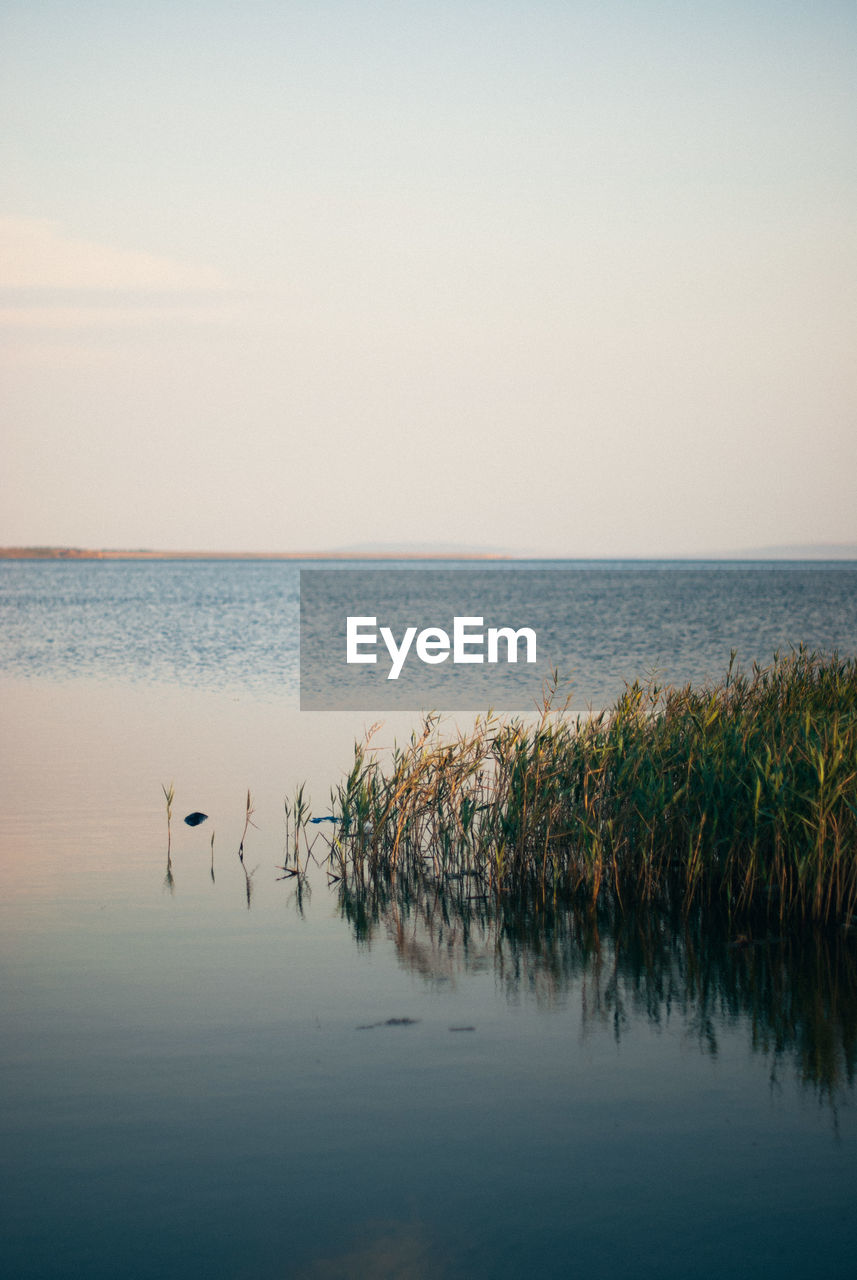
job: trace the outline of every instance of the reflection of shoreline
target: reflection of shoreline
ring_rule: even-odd
[[[857,1073],[857,938],[854,931],[736,934],[725,918],[702,910],[683,919],[680,913],[654,908],[626,915],[609,903],[596,912],[575,906],[548,906],[471,897],[466,888],[400,876],[362,885],[353,881],[339,886],[339,910],[352,927],[357,943],[369,945],[381,930],[393,944],[401,966],[431,984],[453,984],[457,977],[491,969],[510,999],[526,996],[549,1008],[578,993],[582,1031],[608,1030],[618,1042],[636,1019],[662,1025],[678,1015],[704,1054],[718,1055],[718,1037],[727,1027],[745,1024],[750,1032],[750,1047],[769,1061],[772,1081],[778,1081],[784,1060],[793,1064],[798,1080],[834,1105],[852,1091]]]

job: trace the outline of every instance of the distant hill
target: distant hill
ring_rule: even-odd
[[[857,560],[857,543],[815,543],[811,544],[786,544],[747,549],[730,555],[729,558],[788,560]]]
[[[453,543],[382,542],[352,544],[342,547],[332,549],[331,554],[347,556],[381,556],[395,558],[431,558],[436,557],[447,558],[451,557],[472,558],[506,558],[523,556],[524,552],[512,551],[507,548],[491,547]]]

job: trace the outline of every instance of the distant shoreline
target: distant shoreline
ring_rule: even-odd
[[[857,548],[833,546],[829,548],[820,547],[811,552],[806,548],[795,548],[793,555],[776,548],[755,554],[747,552],[722,555],[584,557],[445,550],[331,550],[267,552],[131,549],[108,549],[65,547],[0,547],[0,560],[77,561],[205,561],[335,562],[351,561],[507,563],[511,565],[523,561],[574,563],[579,560],[588,564],[626,562],[678,564],[683,562],[721,564],[733,563],[808,564],[820,563],[850,565],[857,563]]]
[[[510,556],[492,553],[454,552],[420,552],[334,551],[263,552],[196,551],[149,550],[145,549],[117,550],[64,547],[0,547],[0,559],[11,560],[175,560],[238,561],[371,560],[443,560],[458,561],[465,560],[480,561],[511,560]]]

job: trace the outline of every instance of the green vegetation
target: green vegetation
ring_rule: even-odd
[[[165,798],[168,829],[168,858],[169,860],[171,845],[171,820],[172,806],[174,798],[174,785],[171,781],[169,788],[162,784],[162,788]]]
[[[304,797],[305,783],[295,789],[292,805],[287,798],[284,802],[286,837],[284,852],[284,866],[276,868],[284,873],[280,879],[305,877],[312,847],[307,839],[306,826],[309,819],[309,806]],[[301,865],[300,840],[303,833],[305,849],[303,868]],[[292,866],[288,865],[290,854],[292,859]]]
[[[254,829],[256,824],[252,822],[252,818],[255,812],[253,805],[251,793],[248,787],[246,799],[245,812],[245,822],[239,846],[238,853],[239,858],[243,864],[244,858],[244,842],[246,838],[249,827],[253,825]]]
[[[693,905],[719,904],[734,917],[743,913],[830,923],[849,920],[857,904],[857,661],[800,650],[746,676],[734,670],[734,656],[723,683],[702,689],[630,685],[610,712],[585,720],[556,705],[556,684],[547,692],[535,723],[480,718],[471,730],[444,741],[435,716],[385,763],[368,740],[356,746],[353,769],[332,796],[339,829],[329,848],[332,872],[345,882],[404,871],[442,881],[461,880],[473,897],[509,894],[545,902],[565,897],[623,908],[656,899],[677,904],[686,914]]]

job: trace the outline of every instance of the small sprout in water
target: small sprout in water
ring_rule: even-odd
[[[198,811],[194,811],[186,816],[184,820],[186,824],[192,827],[195,827],[207,820],[208,815]]]
[[[174,797],[174,785],[172,782],[168,788],[162,784],[162,790],[164,794],[166,803],[168,830],[168,859],[170,854],[171,842],[171,817],[172,805]]]
[[[244,840],[247,834],[248,828],[256,825],[252,821],[252,816],[255,811],[253,807],[251,793],[249,788],[247,792],[246,805],[245,824],[240,843],[238,853],[239,857],[243,864],[244,854]]]

